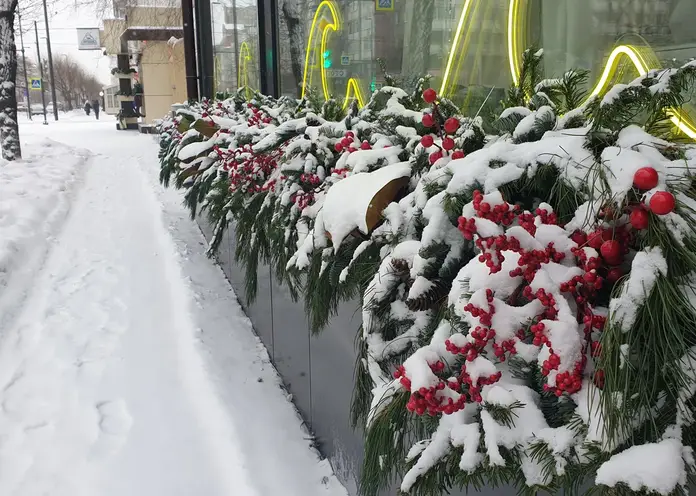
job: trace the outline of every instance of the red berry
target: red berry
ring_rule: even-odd
[[[671,193],[664,191],[657,192],[651,197],[649,202],[650,210],[654,213],[658,215],[665,215],[673,211],[675,206],[675,198]]]
[[[600,252],[603,258],[611,265],[615,265],[621,262],[622,251],[622,247],[619,241],[615,240],[610,240],[603,243],[600,248]]]
[[[345,137],[348,138],[353,139],[355,136],[353,132],[352,131],[348,131],[347,133],[346,131]]]
[[[633,185],[638,189],[645,190],[649,190],[655,188],[658,184],[659,180],[657,172],[654,168],[650,167],[644,167],[637,170],[634,176]]]
[[[431,165],[433,164],[443,156],[441,151],[437,151],[430,154],[429,159]]]
[[[453,160],[456,159],[460,159],[465,157],[465,155],[463,151],[461,150],[457,150],[453,152],[451,157]]]
[[[335,150],[340,153],[341,152],[343,151],[344,147],[342,143],[341,142],[337,142],[335,145]]]
[[[366,140],[365,140],[361,143],[360,148],[363,150],[367,150],[371,149],[371,147],[370,143]]]
[[[437,98],[437,94],[434,89],[430,88],[429,88],[423,91],[423,98],[426,103],[432,104]]]
[[[599,250],[602,245],[604,241],[602,237],[603,231],[599,230],[592,233],[588,236],[587,242],[589,246],[597,250]]]
[[[431,147],[433,145],[434,141],[433,136],[431,135],[426,135],[422,137],[421,141],[421,145],[425,148]]]
[[[633,227],[638,230],[642,230],[647,228],[649,223],[649,213],[642,208],[639,208],[632,211],[630,215],[630,222]]]
[[[426,127],[432,127],[435,125],[435,121],[433,116],[431,115],[433,114],[424,114],[422,120],[422,124]]]
[[[617,267],[613,267],[615,268],[610,269],[607,274],[606,280],[611,283],[615,283],[617,281],[621,278],[623,274],[620,268]]]
[[[444,124],[444,128],[447,133],[452,134],[456,132],[460,125],[460,124],[459,120],[453,117],[448,119],[447,119]]]
[[[449,137],[445,137],[442,142],[442,146],[445,150],[449,150],[448,151],[453,149],[455,145],[455,143],[453,139]]]
[[[576,231],[571,235],[571,239],[579,246],[583,245],[587,242],[587,238],[586,234],[581,231]]]

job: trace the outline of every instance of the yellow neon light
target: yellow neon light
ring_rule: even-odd
[[[340,23],[337,9],[332,0],[323,0],[316,9],[310,29],[306,52],[302,90],[301,94],[304,98],[307,86],[307,77],[310,70],[310,58],[313,51],[313,39],[317,27],[322,33],[319,55],[323,53],[325,49],[328,30],[338,31]],[[329,99],[328,88],[324,67],[320,59],[317,63],[319,66],[325,99]],[[321,19],[322,23],[318,24],[323,8],[329,9],[331,20]]]
[[[346,94],[343,105],[344,111],[348,106],[352,97],[351,96],[351,88],[360,108],[365,105],[365,101],[361,93],[358,82],[355,78],[350,78],[347,83],[347,87]]]
[[[519,24],[518,16],[519,10],[518,11],[519,0],[511,0],[509,6],[507,32],[508,48],[508,53],[511,73],[514,85],[517,85],[519,80],[520,68],[520,64],[518,59],[519,53],[517,45],[517,28]]]
[[[618,67],[620,56],[627,56],[641,77],[649,72],[649,65],[641,54],[636,48],[629,45],[621,45],[614,48],[610,54],[605,67],[599,80],[588,98],[594,98],[601,94],[611,84],[611,80]],[[508,53],[512,78],[514,83],[518,85],[521,62],[519,58],[520,54],[517,43],[520,24],[519,5],[524,0],[510,0],[508,16]],[[696,140],[696,127],[687,120],[684,112],[677,109],[670,109],[668,114],[672,123],[689,138]],[[452,51],[456,48],[453,44]],[[443,89],[445,84],[443,80]]]
[[[341,28],[341,23],[338,9],[332,0],[323,0],[316,9],[310,29],[306,52],[301,96],[304,98],[308,84],[308,78],[311,86],[312,74],[311,67],[317,67],[311,65],[310,60],[313,53],[320,71],[322,90],[326,101],[330,98],[330,93],[325,68],[322,62],[320,55],[326,52],[330,32],[338,32]],[[359,81],[355,78],[351,78],[347,81],[345,97],[343,104],[344,110],[348,106],[352,98],[356,99],[360,107],[365,106],[365,100],[361,92]],[[318,53],[313,49],[316,43],[315,36],[316,31],[320,31],[321,34]],[[330,20],[322,17],[324,8],[328,9],[330,16]]]
[[[240,46],[240,51],[238,69],[238,86],[246,88],[247,98],[251,98],[251,89],[249,85],[248,78],[248,62],[252,60],[251,53],[248,45],[246,42],[242,42]]]
[[[448,58],[440,90],[440,94],[444,95],[449,78],[450,78],[452,66],[456,50],[463,31],[463,27],[472,2],[472,0],[466,0],[461,13],[458,24]]]

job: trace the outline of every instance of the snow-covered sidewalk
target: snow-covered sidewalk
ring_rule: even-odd
[[[11,196],[15,201],[0,203],[0,493],[4,496],[62,495],[107,496],[330,496],[346,494],[325,462],[320,462],[293,407],[279,386],[279,380],[221,271],[204,257],[205,241],[181,204],[180,194],[157,185],[157,146],[151,137],[115,131],[113,122],[95,122],[77,118],[45,127],[34,124],[22,125],[22,137],[48,136],[61,144],[41,150],[59,150],[65,161],[51,186],[39,195],[17,164],[0,164],[0,201]],[[32,192],[35,214],[23,225],[19,214],[30,205],[18,191]]]

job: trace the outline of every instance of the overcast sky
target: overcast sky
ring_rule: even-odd
[[[62,54],[69,54],[82,64],[87,71],[93,74],[106,85],[111,81],[109,57],[104,57],[101,50],[86,51],[77,49],[78,43],[77,28],[83,28],[100,27],[100,22],[93,7],[85,4],[76,9],[74,0],[49,0],[49,6],[48,10],[52,50],[54,59]],[[24,43],[27,57],[36,60],[36,44],[33,23],[34,19],[38,20],[38,25],[42,60],[47,57],[45,26],[42,10],[33,8],[22,19],[22,26],[24,33]],[[39,0],[20,0],[20,9],[29,2],[33,3]],[[19,32],[17,32],[17,48],[20,49],[19,42]]]

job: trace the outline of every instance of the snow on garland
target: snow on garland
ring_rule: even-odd
[[[587,74],[573,70],[559,79],[537,80],[541,51],[526,52],[519,86],[511,89],[495,124],[461,116],[455,105],[424,87],[426,78],[410,94],[390,84],[375,92],[366,108],[343,111],[337,101],[320,102],[311,91],[302,101],[256,94],[247,102],[244,90],[224,100],[191,105],[161,128],[161,182],[187,188],[185,199],[194,216],[201,207],[215,225],[211,254],[230,223],[237,240],[236,258],[246,269],[247,297],[254,297],[257,263],[268,263],[298,299],[302,294],[314,332],[327,325],[340,300],[362,296],[362,324],[352,419],[367,426],[365,465],[360,489],[364,495],[376,494],[398,472],[402,491],[428,495],[460,484],[513,484],[524,490],[579,491],[584,482],[619,493],[683,494],[694,472],[694,418],[696,322],[695,189],[692,176],[696,147],[677,143],[663,123],[696,77],[694,64],[663,72],[654,71],[581,106]]]

